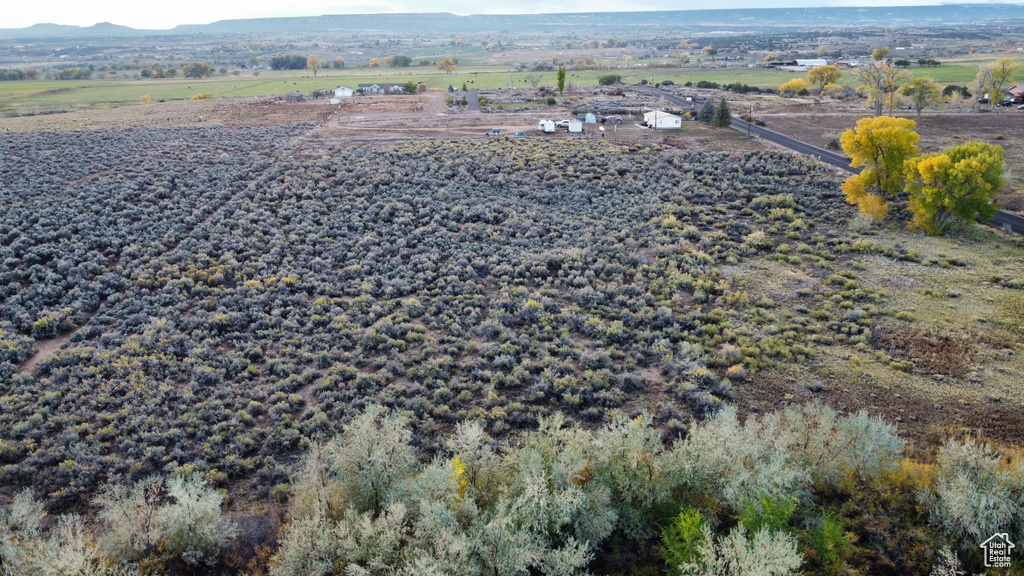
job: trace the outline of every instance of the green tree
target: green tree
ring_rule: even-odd
[[[712,123],[713,126],[721,128],[729,127],[731,124],[731,111],[725,99],[721,98],[718,107],[716,108]]]
[[[890,53],[890,49],[887,47],[880,47],[882,48],[875,49],[872,53],[872,57],[876,62],[880,62],[884,60],[888,57]]]
[[[914,215],[912,226],[923,230],[932,235],[939,235],[949,230],[954,224],[970,222],[976,219],[990,220],[999,208],[990,199],[1006,184],[1003,148],[998,146],[980,142],[968,142],[939,153],[928,154],[907,160],[908,181],[905,188],[910,193],[909,208]]]
[[[825,85],[836,83],[842,76],[842,72],[836,65],[821,65],[813,67],[808,71],[807,80],[808,84],[817,85],[821,90]]]
[[[919,118],[924,107],[941,102],[941,91],[937,84],[929,78],[925,77],[914,78],[909,84],[902,86],[901,91],[910,101],[916,110]]]
[[[334,63],[334,68],[336,69],[340,69],[344,68],[345,64],[345,60],[343,57],[339,56],[335,58]]]
[[[389,67],[406,67],[410,66],[412,62],[412,58],[407,55],[393,55],[385,58],[385,65]]]
[[[698,112],[698,120],[707,124],[711,124],[714,120],[716,112],[716,108],[711,99],[707,98]]]
[[[406,93],[411,94],[418,92],[419,86],[416,81],[410,80],[403,85],[403,88]]]
[[[847,179],[842,185],[848,203],[857,205],[864,214],[878,220],[884,219],[888,212],[888,205],[885,198],[896,196],[904,189],[906,177],[906,161],[919,153],[918,142],[919,136],[916,132],[916,123],[909,119],[879,116],[859,120],[855,129],[845,130],[840,139],[843,150],[851,159],[851,167],[863,167],[862,172]]]
[[[190,78],[201,78],[211,76],[214,72],[214,67],[204,62],[196,62],[189,65],[185,65],[183,68],[183,76]]]
[[[606,86],[614,85],[622,82],[621,76],[614,74],[609,74],[607,75],[603,75],[598,78],[599,85]]]
[[[566,69],[564,65],[558,67],[556,77],[557,87],[560,95],[563,93],[565,87],[566,77]]]
[[[315,77],[318,71],[327,63],[317,55],[313,54],[308,56],[306,64],[306,68],[312,71]]]

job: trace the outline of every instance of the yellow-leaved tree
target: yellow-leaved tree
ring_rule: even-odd
[[[847,179],[842,186],[848,203],[857,205],[865,215],[880,221],[889,213],[886,198],[895,196],[904,190],[906,178],[906,160],[918,156],[919,150],[917,144],[919,137],[915,130],[917,124],[910,119],[878,116],[859,120],[855,129],[847,129],[841,136],[840,141],[843,150],[850,158],[852,167],[863,167],[862,172]]]
[[[438,70],[443,70],[449,74],[456,70],[456,64],[454,60],[450,57],[442,60],[438,62],[437,67]]]
[[[807,82],[801,78],[796,78],[787,82],[780,86],[780,93],[782,96],[807,95]]]
[[[816,85],[822,90],[827,84],[836,84],[843,74],[841,70],[836,65],[820,65],[811,68],[808,72],[807,77],[808,84]]]
[[[990,200],[1006,183],[1005,179],[1004,150],[998,146],[980,142],[968,142],[939,153],[927,154],[906,160],[907,181],[906,189],[909,193],[909,208],[915,215],[910,227],[921,229],[931,235],[943,234],[958,222],[969,222],[975,219],[990,220],[999,208]]]

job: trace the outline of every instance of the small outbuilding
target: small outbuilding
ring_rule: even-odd
[[[300,92],[293,92],[286,95],[286,101],[289,103],[294,103],[301,102],[305,100],[305,95]]]
[[[591,124],[595,123],[597,122],[596,115],[592,113],[587,113],[584,117],[584,123]]]
[[[663,111],[655,110],[644,114],[644,120],[649,127],[656,129],[676,129],[681,128],[682,121],[681,117]]]
[[[346,98],[354,96],[354,91],[351,87],[343,86],[338,86],[334,91],[335,98]]]

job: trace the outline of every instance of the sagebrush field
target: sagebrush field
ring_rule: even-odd
[[[444,468],[457,435],[471,433],[492,452],[501,444],[509,476],[480,494],[481,511],[514,492],[520,442],[556,442],[530,432],[565,417],[591,434],[645,434],[629,466],[647,467],[651,455],[692,446],[700,422],[723,412],[728,435],[748,417],[750,434],[775,411],[810,400],[834,406],[836,413],[812,404],[798,419],[840,421],[833,450],[843,454],[860,433],[878,436],[878,461],[841,465],[824,486],[804,479],[684,496],[689,505],[733,520],[754,497],[766,511],[792,492],[820,526],[825,505],[868,537],[896,538],[857,505],[890,481],[901,487],[889,515],[911,525],[927,525],[925,507],[940,510],[932,520],[955,537],[977,536],[942,508],[947,463],[930,469],[942,439],[962,432],[1020,445],[1021,429],[1022,242],[1001,232],[974,227],[947,238],[916,237],[894,221],[880,227],[862,220],[843,200],[837,175],[810,159],[768,150],[735,152],[691,149],[682,140],[430,140],[378,145],[326,144],[322,153],[307,147],[313,123],[280,126],[162,128],[0,134],[0,299],[0,484],[4,498],[29,487],[53,510],[90,509],[115,484],[146,486],[180,502],[206,488],[152,479],[167,476],[228,489],[237,508],[293,498],[293,521],[301,520],[311,464],[297,477],[301,454],[344,431],[358,443],[386,411],[402,451]],[[671,522],[680,494],[660,485],[634,521],[618,511],[569,565],[579,569],[595,557],[656,566],[654,522]],[[857,566],[927,567],[939,560],[925,548],[944,542],[930,527],[922,536],[884,546],[912,546],[912,560],[877,556],[873,543],[858,544]],[[276,573],[303,573],[302,523],[287,530]],[[266,561],[273,549],[243,549],[251,534],[234,544],[239,558]],[[939,499],[911,505],[914,490],[933,485],[939,470]],[[403,459],[401,476],[416,486],[433,478]],[[355,509],[374,522],[386,520],[384,503]],[[561,486],[567,494],[589,482],[590,466]],[[797,463],[808,448],[784,445],[779,453]],[[192,565],[193,552],[179,550],[171,568]],[[625,465],[594,463],[594,478]],[[862,407],[895,427],[854,415]],[[860,492],[843,483],[846,474],[866,483]],[[224,548],[202,561],[222,567]],[[832,561],[808,551],[812,568]],[[557,442],[586,442],[567,432]]]

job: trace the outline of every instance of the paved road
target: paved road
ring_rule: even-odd
[[[476,90],[467,90],[465,94],[468,104],[468,109],[471,111],[480,111],[481,109],[479,101],[478,94]]]
[[[849,158],[845,156],[807,144],[784,135],[733,117],[731,127],[742,132],[748,132],[763,139],[780,145],[797,152],[814,156],[823,162],[854,174],[860,173],[861,168],[851,167]],[[993,219],[982,223],[1024,236],[1024,218],[1015,214],[1000,210]],[[659,96],[676,105],[685,108],[693,108],[693,103],[663,91],[650,87],[638,87],[640,91]]]

